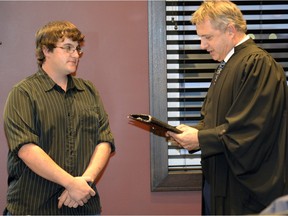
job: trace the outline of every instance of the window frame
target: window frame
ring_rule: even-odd
[[[166,44],[166,8],[165,1],[148,1],[148,17],[149,39],[149,63],[150,101],[150,114],[153,116],[157,116],[160,120],[167,121],[167,112],[163,112],[163,110],[167,110],[167,74],[163,71],[167,71]],[[199,170],[182,172],[176,172],[168,171],[168,147],[166,139],[151,132],[150,138],[151,156],[151,191],[197,191],[202,189],[202,171]],[[159,94],[164,96],[162,97],[158,97]],[[155,91],[158,94],[155,96]]]
[[[166,5],[166,1],[148,1],[148,22],[149,44],[149,71],[150,93],[150,114],[162,120],[167,122],[168,118],[167,95],[167,53]],[[176,171],[169,171],[168,160],[168,143],[166,139],[155,134],[151,133],[150,138],[151,156],[150,160],[151,166],[151,191],[170,191],[201,190],[202,186],[202,170]],[[282,65],[286,75],[288,84],[287,56],[281,55],[282,53],[286,53],[285,49],[273,46],[273,48],[269,48],[274,41],[269,39],[269,43],[266,39],[261,37],[254,40],[259,46],[264,48]],[[255,34],[267,34],[271,32],[266,30],[266,28],[262,29],[253,28],[249,30],[250,33]],[[259,20],[250,19],[250,25],[259,25]],[[263,19],[265,25],[269,25],[275,21],[272,20],[267,20]],[[275,32],[281,32],[282,34],[288,34],[286,29],[283,33],[282,29],[275,28]],[[236,1],[239,6],[247,3],[249,1],[243,0],[241,1]],[[272,3],[278,5],[285,4],[286,6],[286,1],[277,1]],[[270,14],[270,9],[267,13],[265,10],[255,14],[255,15]],[[286,38],[280,38],[279,44],[287,42]],[[286,23],[287,17],[282,20],[276,20],[275,22]],[[246,15],[252,15],[248,9]],[[274,57],[274,52],[277,54],[278,58]],[[253,5],[256,1],[249,2]]]

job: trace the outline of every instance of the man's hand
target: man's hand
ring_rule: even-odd
[[[177,130],[178,129],[184,132],[180,133],[182,134],[177,134],[170,131],[169,131],[165,134],[169,137],[170,137],[172,143],[175,143],[175,141],[177,145],[181,146],[186,149],[190,151],[192,150],[196,150],[200,148],[199,146],[198,135],[198,130],[194,128],[187,125],[182,124],[182,125],[177,126]]]
[[[96,196],[96,192],[88,185],[87,180],[89,181],[90,180],[83,177],[75,177],[73,181],[69,184],[58,199],[59,199],[58,204],[58,208],[60,208],[64,205],[69,207],[72,208],[77,208],[79,205],[82,206],[89,201],[88,200],[92,197],[91,196]]]
[[[69,195],[68,191],[65,189],[61,195],[58,199],[59,200],[58,203],[58,208],[60,209],[63,205],[64,203],[64,205],[70,207],[70,208],[74,207],[72,208],[77,208],[79,206],[77,202],[71,199],[71,197]],[[81,203],[80,206],[82,206]]]

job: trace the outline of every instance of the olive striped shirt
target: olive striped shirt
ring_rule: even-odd
[[[114,141],[109,125],[108,117],[98,92],[90,81],[68,76],[67,92],[63,91],[41,68],[39,71],[15,85],[9,94],[6,103],[4,113],[4,127],[9,147],[8,160],[8,181],[7,208],[10,213],[19,215],[26,214],[55,214],[100,214],[101,208],[98,193],[87,202],[84,206],[76,208],[69,208],[64,206],[60,209],[57,208],[58,198],[65,189],[61,186],[49,181],[32,172],[17,155],[20,147],[28,143],[34,143],[41,147],[56,163],[73,176],[81,176],[87,167],[96,145],[102,142],[109,142],[113,151],[115,150]]]

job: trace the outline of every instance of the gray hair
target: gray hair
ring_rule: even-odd
[[[235,27],[237,31],[241,32],[246,33],[247,29],[246,21],[243,17],[243,15],[239,8],[233,3],[228,0],[205,0],[201,5],[192,15],[191,21],[193,25],[194,24],[195,24],[203,22],[204,20],[208,18],[213,26],[217,29],[224,31],[229,24],[233,24]]]

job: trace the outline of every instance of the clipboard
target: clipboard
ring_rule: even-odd
[[[171,131],[178,134],[182,133],[182,131],[173,126],[168,124],[168,123],[162,121],[150,115],[146,114],[132,114],[128,115],[128,118],[137,121],[150,125],[152,128],[153,129],[159,129],[163,131]]]

